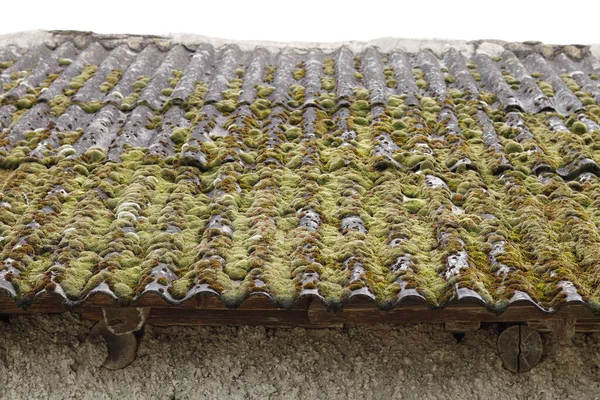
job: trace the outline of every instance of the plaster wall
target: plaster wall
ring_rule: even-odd
[[[16,316],[0,322],[0,399],[7,399],[287,399],[446,399],[450,398],[553,399],[585,399],[600,398],[600,334],[576,334],[573,346],[555,345],[547,334],[543,336],[546,353],[541,362],[529,373],[516,375],[504,369],[496,352],[497,331],[493,328],[467,333],[459,342],[452,334],[434,325],[358,327],[334,330],[270,329],[259,327],[145,327],[136,361],[127,368],[117,371],[106,370],[101,365],[106,355],[104,341],[88,337],[91,322],[81,320],[75,314]]]

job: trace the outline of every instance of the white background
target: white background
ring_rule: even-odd
[[[539,40],[549,44],[583,44],[600,43],[600,1],[581,2],[531,1],[523,0],[481,1],[377,0],[347,1],[316,0],[272,1],[193,0],[186,2],[163,0],[130,1],[124,0],[35,1],[3,0],[0,6],[1,15],[0,34],[37,29],[53,30],[58,29],[92,31],[100,33],[163,34],[174,33],[190,33],[229,39],[288,41],[324,41],[367,40],[386,36],[407,38],[474,39],[499,39],[509,41]]]

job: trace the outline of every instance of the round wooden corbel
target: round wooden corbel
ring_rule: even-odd
[[[535,330],[523,325],[516,325],[508,328],[501,333],[498,339],[497,345],[500,357],[505,368],[513,372],[519,373],[526,372],[538,364],[543,353],[543,345],[539,333]]]

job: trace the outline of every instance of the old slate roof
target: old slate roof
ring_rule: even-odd
[[[0,290],[25,307],[43,293],[56,292],[69,304],[78,304],[94,293],[104,293],[127,305],[152,291],[175,305],[201,293],[216,293],[229,306],[237,306],[248,296],[262,294],[286,308],[303,296],[320,297],[330,308],[338,308],[354,296],[371,297],[379,308],[390,309],[406,299],[423,299],[431,307],[441,307],[456,299],[477,298],[491,310],[502,311],[512,302],[528,300],[551,312],[566,302],[584,302],[596,310],[600,300],[600,116],[599,61],[586,46],[551,47],[536,43],[391,42],[308,49],[211,43],[207,40],[106,36],[78,33],[45,33],[40,40],[4,42],[0,49],[0,167]]]

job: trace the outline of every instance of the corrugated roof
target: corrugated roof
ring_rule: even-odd
[[[406,299],[421,299],[434,308],[458,299],[473,298],[500,312],[512,302],[526,300],[549,312],[568,302],[584,302],[596,309],[599,301],[600,253],[600,191],[599,62],[586,46],[548,46],[538,43],[468,43],[422,42],[415,51],[396,44],[300,48],[277,46],[221,45],[164,38],[55,33],[26,45],[5,43],[1,49],[0,169],[0,290],[25,306],[43,293],[58,293],[69,304],[79,304],[95,292],[110,295],[125,305],[151,292],[176,305],[201,293],[218,294],[226,305],[237,306],[248,296],[263,295],[288,308],[303,296],[317,297],[336,309],[355,296],[370,298],[382,309],[389,309]]]

